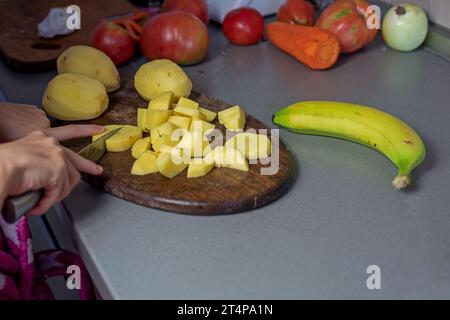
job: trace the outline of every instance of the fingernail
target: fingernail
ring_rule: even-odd
[[[103,168],[102,167],[97,165],[97,170],[100,175],[103,171]]]

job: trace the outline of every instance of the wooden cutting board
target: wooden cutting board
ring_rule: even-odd
[[[130,171],[134,161],[130,152],[108,153],[98,163],[104,167],[104,173],[99,177],[86,175],[82,178],[94,187],[126,200],[149,207],[186,214],[212,215],[233,213],[251,210],[268,204],[281,196],[289,189],[293,166],[293,160],[291,154],[280,141],[279,164],[279,170],[275,175],[265,176],[260,175],[261,164],[250,165],[250,172],[245,172],[224,168],[215,168],[206,176],[193,179],[187,179],[185,171],[171,180],[157,173],[144,176],[132,176]],[[78,123],[92,123],[104,125],[111,124],[136,124],[137,107],[144,107],[148,104],[139,97],[131,81],[126,81],[118,92],[111,94],[108,112],[97,119]],[[201,106],[214,111],[220,111],[231,106],[214,98],[202,94],[192,93],[191,98],[199,102]],[[77,152],[90,143],[90,139],[85,138],[69,141],[64,145]],[[252,116],[248,115],[246,128],[263,129],[268,128]],[[225,132],[225,128],[216,122],[216,126]]]
[[[88,43],[91,30],[95,27],[102,18],[118,15],[137,10],[132,4],[124,0],[41,0],[8,0],[0,2],[0,53],[7,63],[16,70],[27,72],[35,72],[48,70],[56,68],[56,60],[60,53],[70,46]],[[81,29],[70,34],[49,39],[40,38],[37,33],[37,26],[47,15],[51,8],[58,7],[66,7],[73,4],[78,5],[81,10]]]

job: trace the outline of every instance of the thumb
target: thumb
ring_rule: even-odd
[[[102,126],[96,125],[69,125],[65,126],[57,127],[45,129],[45,133],[49,136],[53,137],[59,141],[64,141],[76,138],[87,137],[103,132],[106,129]]]

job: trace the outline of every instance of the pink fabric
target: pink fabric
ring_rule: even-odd
[[[67,280],[67,268],[71,265],[75,265],[79,267],[81,288],[79,292],[81,300],[92,300],[94,297],[91,280],[87,271],[79,256],[71,252],[64,250],[48,250],[34,254],[31,235],[28,224],[28,220],[25,216],[12,225],[5,222],[0,213],[0,300],[53,300],[54,296],[46,282],[48,278],[56,276],[64,276]]]

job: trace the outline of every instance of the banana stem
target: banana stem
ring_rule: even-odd
[[[396,176],[392,182],[393,185],[395,189],[400,190],[404,188],[409,185],[410,181],[410,180],[409,176],[405,175],[400,175],[400,174]]]

